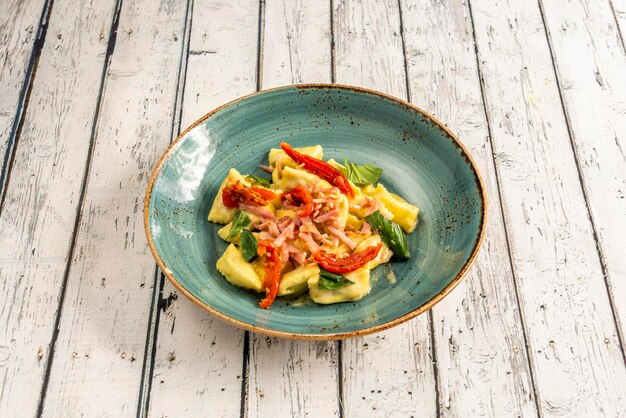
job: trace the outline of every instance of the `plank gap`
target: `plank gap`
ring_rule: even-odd
[[[264,36],[265,22],[265,0],[260,0],[259,3],[258,21],[257,44],[257,52],[256,75],[256,92],[260,91],[262,87],[262,79],[263,57]]]
[[[334,21],[334,0],[329,0],[330,13],[329,20],[330,44],[330,77],[331,83],[336,83],[336,76],[335,53],[335,44]]]

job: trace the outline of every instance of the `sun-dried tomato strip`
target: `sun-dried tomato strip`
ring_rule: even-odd
[[[281,259],[280,248],[276,247],[269,241],[260,241],[258,244],[258,248],[257,253],[261,256],[265,256],[265,270],[264,285],[266,293],[266,297],[259,302],[259,306],[266,309],[270,307],[276,298],[280,281]]]
[[[305,170],[318,176],[338,188],[343,194],[354,197],[354,192],[348,180],[343,173],[334,167],[319,159],[300,153],[295,150],[288,144],[284,142],[280,144],[284,152],[298,164],[303,166]]]
[[[265,188],[263,193],[260,193],[257,189],[262,189],[257,187],[251,187],[246,186],[239,181],[228,185],[222,190],[222,202],[227,207],[234,208],[239,207],[240,204],[244,204],[252,206],[264,206],[268,204],[267,200],[264,196]],[[272,198],[275,197],[274,193],[268,190],[267,192],[272,193]],[[269,194],[265,195],[269,197]]]
[[[370,261],[376,258],[382,246],[382,242],[377,245],[371,246],[359,253],[354,253],[343,258],[337,258],[337,256],[333,254],[329,254],[323,251],[320,251],[313,254],[314,259],[321,267],[330,272],[340,274],[352,272],[362,267]]]
[[[282,193],[281,196],[281,200],[284,201],[290,199],[297,205],[302,207],[302,209],[298,211],[298,216],[303,218],[309,216],[313,213],[314,207],[313,198],[311,194],[307,189],[302,186],[298,186],[293,189]]]

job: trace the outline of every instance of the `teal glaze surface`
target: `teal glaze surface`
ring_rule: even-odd
[[[325,336],[352,333],[387,324],[426,306],[452,282],[456,282],[478,247],[484,227],[485,202],[479,177],[462,149],[441,127],[406,104],[369,92],[338,86],[294,86],[262,92],[222,107],[184,134],[168,151],[156,171],[148,202],[146,224],[154,246],[167,272],[202,304],[262,332]],[[380,182],[420,208],[418,227],[408,238],[412,257],[409,261],[380,266],[372,272],[372,292],[360,301],[330,305],[318,305],[309,300],[304,306],[295,306],[289,301],[279,297],[269,311],[257,307],[262,295],[232,286],[216,271],[215,263],[227,246],[216,234],[221,225],[208,223],[207,215],[219,186],[232,166],[242,173],[264,175],[257,165],[267,163],[268,149],[278,147],[281,140],[298,147],[320,144],[324,147],[324,159],[334,158],[340,161],[345,157],[356,163],[372,163],[385,169]],[[390,268],[398,279],[394,285],[386,279]]]

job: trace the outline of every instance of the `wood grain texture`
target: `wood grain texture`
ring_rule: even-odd
[[[265,14],[262,50],[261,87],[265,89],[290,84],[322,82],[326,83],[331,82],[331,50],[330,1],[300,0],[295,1],[283,0],[265,0]]]
[[[541,414],[548,416],[619,416],[625,414],[624,388],[626,372],[589,218],[570,141],[539,7],[535,2],[499,1],[495,6],[492,1],[475,0],[471,2],[488,118],[491,129],[506,225],[523,318],[525,323]]]
[[[433,308],[435,346],[438,363],[439,408],[442,416],[533,416],[537,414],[530,371],[504,228],[487,122],[481,97],[470,15],[466,4],[462,1],[441,2],[432,0],[414,1],[402,0],[401,4],[410,95],[413,103],[432,113],[451,128],[469,149],[478,165],[486,186],[490,208],[486,237],[480,254],[464,281],[447,297]]]
[[[587,200],[595,228],[607,280],[620,326],[623,344],[626,333],[626,264],[624,238],[626,234],[626,116],[626,56],[620,35],[616,27],[610,4],[606,2],[591,2],[587,5],[562,1],[542,2],[545,22],[548,33],[562,96]]]
[[[338,357],[336,342],[289,341],[255,334],[251,334],[251,340],[248,385],[248,403],[246,409],[246,416],[253,417],[333,417],[339,417],[338,368]]]
[[[3,416],[33,416],[38,406],[40,393],[47,365],[68,254],[73,235],[94,116],[96,111],[109,33],[115,9],[115,1],[84,2],[79,8],[72,1],[56,0],[47,31],[51,34],[43,48],[23,126],[0,220],[0,255],[0,286],[5,302],[0,305],[0,321],[3,325],[2,340],[2,356],[0,406]]]
[[[17,124],[23,113],[23,108],[27,87],[31,79],[30,74],[33,70],[35,42],[39,35],[41,18],[46,14],[44,8],[46,4],[45,0],[38,0],[27,2],[16,0],[8,0],[0,3],[0,173],[4,174],[4,170],[8,168],[4,166],[6,153],[10,151],[8,145],[17,128]],[[0,174],[0,197],[3,193],[4,176]]]
[[[373,335],[343,341],[343,403],[345,416],[435,416],[437,412],[435,369],[432,363],[431,328],[428,315],[422,315],[395,328]],[[336,81],[340,83],[358,85],[383,91],[402,98],[407,98],[403,50],[400,27],[400,18],[397,1],[361,2],[351,0],[334,2],[334,37],[335,45]]]
[[[135,414],[140,390],[142,363],[151,302],[154,267],[143,231],[142,205],[145,186],[154,162],[169,143],[177,85],[176,75],[181,54],[186,6],[184,2],[158,3],[147,0],[129,0],[122,3],[115,46],[107,73],[84,200],[66,287],[66,293],[42,416],[122,416]]]
[[[615,22],[621,40],[622,46],[626,51],[626,0],[609,0],[610,6],[614,15]]]
[[[240,415],[242,388],[243,339],[244,332],[220,321],[198,307],[185,297],[177,297],[175,287],[166,281],[163,293],[165,310],[159,317],[157,344],[149,409],[149,417],[203,416],[231,417]],[[191,36],[184,93],[182,124],[183,128],[221,104],[254,91],[256,86],[257,49],[259,2],[251,0],[195,0],[193,4]]]
[[[268,337],[251,333],[248,384],[248,403],[245,409],[249,417],[330,417],[339,415],[338,368],[337,342],[327,342],[295,341]],[[279,0],[265,1],[261,67],[261,88],[265,89],[282,85],[298,83],[331,82],[330,3],[311,0],[299,1]]]

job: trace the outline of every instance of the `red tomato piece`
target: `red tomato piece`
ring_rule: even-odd
[[[254,190],[254,187],[251,188],[244,185],[239,181],[237,182],[226,186],[222,191],[222,202],[227,207],[234,208],[239,207],[239,204],[244,204],[254,206],[263,206],[267,205],[267,201],[262,194]],[[274,196],[273,192],[271,196]]]
[[[298,217],[306,217],[312,214],[314,209],[313,198],[309,191],[302,186],[298,186],[293,189],[282,193],[281,196],[281,200],[284,201],[290,198],[296,205],[304,207],[298,212]]]
[[[369,247],[363,251],[359,253],[352,254],[343,258],[338,258],[333,254],[329,254],[323,251],[320,251],[313,254],[314,259],[321,267],[330,272],[340,274],[352,272],[363,266],[370,261],[376,258],[382,246],[382,242],[377,245]]]
[[[349,196],[354,197],[354,192],[347,178],[338,169],[319,159],[295,151],[289,144],[282,142],[280,145],[284,152],[298,164],[303,166],[306,171],[317,175],[331,184],[339,188],[342,193]]]
[[[276,194],[272,191],[268,189],[261,187],[255,186],[251,186],[251,190],[257,193],[263,197],[266,201],[272,200],[276,198]]]
[[[259,306],[266,309],[270,307],[276,298],[280,281],[281,259],[280,248],[275,247],[270,241],[260,241],[258,244],[258,249],[257,251],[260,256],[266,256],[265,263],[265,272],[264,283],[266,294],[265,298],[259,302]]]

